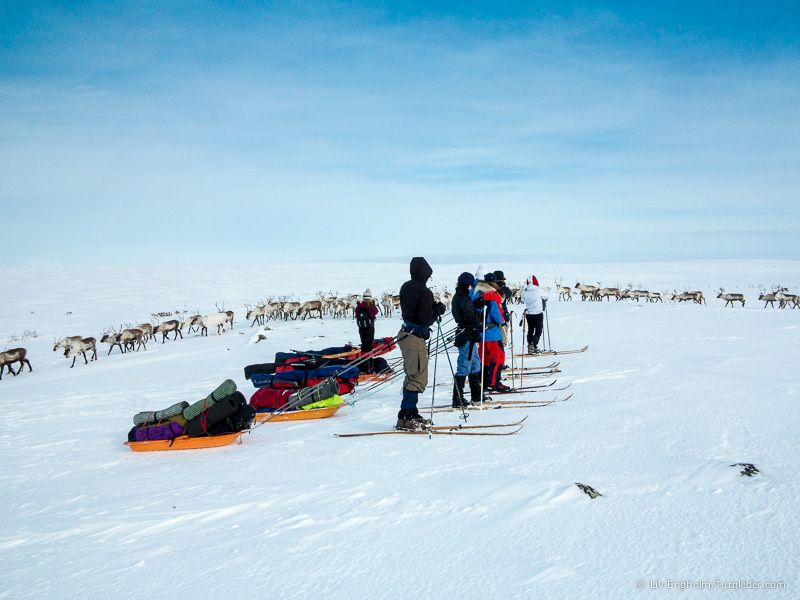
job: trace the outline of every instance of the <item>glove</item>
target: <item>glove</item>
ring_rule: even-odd
[[[485,305],[485,303],[482,297],[479,296],[473,300],[473,304],[474,308],[478,310],[482,309]]]
[[[446,310],[446,309],[445,305],[441,302],[435,302],[433,306],[434,313],[435,313],[437,317],[443,316],[445,314]]]

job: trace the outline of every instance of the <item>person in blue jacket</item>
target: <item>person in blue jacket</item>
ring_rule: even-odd
[[[505,322],[502,309],[503,292],[496,282],[496,276],[492,273],[484,274],[484,279],[476,284],[471,295],[474,298],[481,297],[484,304],[484,314],[482,330],[482,343],[480,349],[484,371],[486,389],[498,391],[505,391],[510,388],[501,383],[500,378],[502,368],[505,363],[505,355],[502,345],[502,332],[501,327]]]

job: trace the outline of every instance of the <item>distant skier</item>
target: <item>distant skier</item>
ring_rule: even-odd
[[[526,318],[528,330],[527,335],[527,354],[538,354],[540,351],[538,346],[543,330],[543,315],[549,295],[539,287],[537,278],[532,274],[530,279],[526,280],[526,286],[521,295],[522,300],[526,306]]]
[[[423,419],[417,408],[418,396],[426,389],[428,377],[428,355],[426,341],[430,337],[431,327],[445,311],[445,306],[440,302],[435,302],[431,291],[425,286],[432,273],[432,269],[423,257],[413,257],[410,263],[410,271],[411,279],[403,284],[399,294],[403,324],[398,335],[398,343],[403,357],[405,378],[403,384],[403,397],[396,426],[400,430],[410,430],[421,429],[430,425],[430,421]]]
[[[482,308],[483,303],[482,299],[477,299],[474,304],[469,294],[475,282],[473,275],[467,271],[459,276],[452,304],[452,315],[457,325],[457,329],[454,343],[459,352],[453,392],[452,406],[458,409],[481,401],[481,366],[479,344],[481,340],[480,333],[482,326],[482,313],[475,308]],[[464,395],[464,390],[467,379],[469,378],[470,398],[469,402]]]
[[[375,320],[379,311],[377,304],[373,300],[371,291],[368,287],[363,294],[362,301],[357,303],[355,313],[356,322],[358,326],[361,340],[361,354],[372,352],[375,332]]]

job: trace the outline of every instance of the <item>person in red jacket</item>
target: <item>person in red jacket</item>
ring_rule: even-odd
[[[358,326],[361,340],[361,354],[363,355],[372,352],[375,333],[375,320],[379,312],[378,306],[373,300],[370,288],[367,288],[363,295],[362,301],[357,303],[355,314],[356,322]]]
[[[485,376],[484,387],[489,390],[504,391],[508,389],[501,381],[501,374],[502,368],[505,363],[505,354],[502,344],[502,337],[501,326],[505,324],[502,308],[504,294],[496,282],[496,276],[492,273],[486,273],[483,280],[477,283],[472,292],[473,297],[480,296],[484,303],[485,321],[482,333],[482,343],[479,349]]]

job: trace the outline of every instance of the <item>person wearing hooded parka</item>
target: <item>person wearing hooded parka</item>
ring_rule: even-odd
[[[428,378],[428,354],[426,340],[430,337],[431,327],[446,310],[442,302],[435,302],[431,290],[425,286],[434,271],[423,257],[413,257],[410,263],[410,280],[404,283],[399,292],[403,324],[398,334],[398,342],[403,358],[405,378],[403,384],[403,397],[395,429],[411,430],[425,428],[431,423],[422,418],[417,408],[419,394],[426,390]]]

